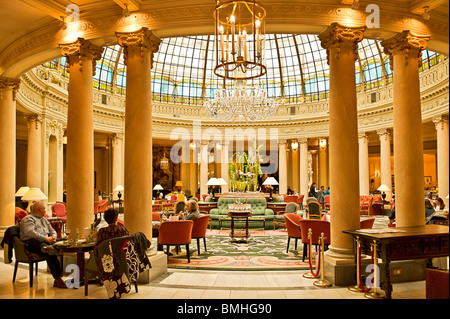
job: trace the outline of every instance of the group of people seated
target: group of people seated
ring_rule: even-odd
[[[46,259],[49,268],[54,280],[53,286],[57,288],[68,288],[62,277],[62,272],[59,260],[57,256],[58,251],[53,246],[57,240],[57,233],[52,227],[49,221],[44,217],[46,214],[46,206],[41,202],[35,202],[31,208],[31,213],[22,219],[20,223],[20,239],[27,245],[27,249],[31,252],[38,254]],[[130,235],[129,230],[123,225],[118,224],[118,211],[114,208],[108,208],[104,213],[104,219],[109,226],[99,228],[94,237],[94,242],[96,246],[103,241],[120,237]],[[200,215],[197,198],[193,197],[187,203],[185,211],[180,214],[184,220],[196,220]]]
[[[429,198],[425,198],[425,216],[427,220],[427,223],[431,223],[431,220],[434,218],[438,219],[443,217],[438,216],[434,216],[435,212],[439,211],[443,211],[445,208],[445,204],[442,198],[438,197],[433,201],[432,202]],[[395,224],[395,206],[394,206],[391,211],[389,215],[389,225],[392,226]],[[394,204],[395,202],[395,197],[394,199]],[[447,219],[448,217],[448,212],[447,214]]]

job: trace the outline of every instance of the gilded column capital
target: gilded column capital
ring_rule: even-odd
[[[80,65],[82,71],[82,57],[88,57],[92,59],[93,69],[93,73],[95,76],[96,66],[96,61],[101,59],[104,48],[94,44],[91,42],[82,38],[78,38],[77,40],[71,43],[67,43],[59,44],[60,50],[62,55],[66,57],[78,57]],[[70,73],[70,59],[67,59],[68,66],[68,70]]]
[[[368,135],[364,132],[362,133],[358,133],[358,140],[361,141],[361,140],[363,141],[367,141],[368,137]]]
[[[321,46],[326,50],[327,54],[327,58],[328,64],[330,58],[329,53],[329,49],[333,46],[337,48],[337,54],[336,58],[339,59],[342,46],[342,44],[347,43],[353,45],[354,58],[356,61],[357,57],[358,42],[362,41],[364,37],[364,33],[367,27],[366,26],[360,27],[346,27],[336,22],[331,24],[326,30],[319,34],[319,39],[321,42]]]
[[[298,143],[301,144],[308,144],[308,139],[306,138],[298,138]]]
[[[39,124],[42,124],[43,120],[43,117],[39,114],[29,114],[24,116],[27,121],[27,125],[29,129],[34,121],[35,124],[35,128],[37,129],[39,128]]]
[[[447,123],[449,122],[449,118],[448,115],[441,115],[433,118],[433,122],[435,125],[435,129],[438,130],[443,130],[444,128],[445,123]]]
[[[389,130],[386,128],[382,129],[377,130],[377,133],[379,137],[380,142],[381,141],[389,141],[390,139],[391,134]]]
[[[13,101],[15,101],[16,94],[19,88],[20,84],[20,79],[5,77],[0,76],[0,99],[3,99],[3,90],[6,89],[11,89],[13,92]]]
[[[132,32],[116,32],[116,36],[118,37],[118,42],[120,46],[124,47],[124,60],[125,66],[127,63],[128,47],[132,46],[140,48],[141,52],[141,62],[143,59],[145,50],[149,50],[151,59],[151,65],[153,65],[153,57],[154,53],[158,52],[161,39],[157,37],[154,33],[144,27],[139,30]]]
[[[124,136],[122,135],[124,134],[119,134],[115,133],[111,135],[110,134],[111,143],[112,141],[112,146],[118,145],[119,141],[123,141]]]
[[[381,44],[383,47],[383,52],[390,57],[390,69],[393,70],[393,55],[399,53],[404,55],[405,63],[406,66],[408,63],[409,54],[414,53],[410,51],[414,51],[417,50],[417,57],[420,68],[421,64],[422,66],[421,51],[427,48],[428,42],[431,36],[423,36],[413,35],[408,29],[394,36],[381,42]]]

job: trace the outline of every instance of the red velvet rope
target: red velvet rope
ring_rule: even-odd
[[[361,247],[359,247],[359,251],[358,251],[360,263],[359,264],[360,287],[363,292],[369,292],[373,287],[373,277],[372,280],[372,287],[366,288],[365,289],[364,284],[361,278]],[[372,256],[372,264],[374,264],[374,253],[373,251],[371,258]],[[371,274],[373,274],[374,270],[372,267]]]
[[[317,268],[317,273],[314,273],[313,268],[312,270],[311,259],[311,251],[312,253],[311,246],[311,240],[309,240],[309,265],[311,273],[314,277],[314,278],[318,277],[320,269],[320,258],[321,246],[319,243],[319,249],[318,254],[319,256]]]

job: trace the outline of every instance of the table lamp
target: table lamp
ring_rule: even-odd
[[[161,190],[165,189],[159,184],[156,184],[153,189],[153,190],[157,190],[157,195],[156,197],[158,198],[160,193],[160,189]]]
[[[279,184],[274,177],[268,177],[263,183],[263,185],[267,185],[270,186],[270,197],[269,199],[270,201],[273,200],[272,193],[272,188],[273,186],[271,185],[279,185]]]
[[[29,203],[28,210],[29,208],[31,212],[31,206],[32,202],[34,202],[42,200],[46,200],[48,199],[46,195],[38,188],[29,188],[29,190],[22,196],[22,200],[30,202]]]
[[[121,195],[122,197],[121,191],[124,191],[124,187],[121,185],[117,185],[114,190],[115,191],[119,192],[118,193],[117,196],[120,201],[121,199]]]
[[[386,193],[386,191],[390,191],[390,189],[387,185],[383,184],[377,189],[377,190],[382,192],[382,196],[381,194],[383,201],[385,201],[386,195],[385,191]]]
[[[21,199],[24,195],[30,188],[27,186],[23,186],[19,188],[19,190],[15,193],[16,201],[16,206],[20,206],[21,208],[26,209],[28,205],[28,202],[24,201],[21,200]],[[20,204],[19,202],[20,200]]]
[[[220,185],[220,183],[216,177],[211,177],[213,178],[210,178],[206,184],[208,186],[213,186],[212,189],[212,200],[215,201],[215,188],[214,186]]]
[[[178,189],[177,191],[181,192],[181,188],[183,187],[183,182],[181,181],[177,181],[175,185],[176,189],[177,187]]]

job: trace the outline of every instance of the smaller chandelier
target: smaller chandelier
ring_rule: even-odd
[[[237,80],[234,86],[230,88],[219,89],[215,91],[215,95],[213,99],[209,99],[205,101],[204,106],[211,117],[221,121],[235,121],[239,122],[244,121],[250,121],[261,120],[273,115],[277,109],[279,104],[277,100],[273,98],[268,98],[265,90],[260,87],[247,87],[243,80]]]
[[[264,51],[265,25],[264,21],[266,14],[265,9],[254,1],[228,1],[222,4],[217,0],[217,4],[214,12],[215,22],[215,56],[216,64],[214,72],[220,78],[238,80],[255,78],[264,75],[266,71]]]

